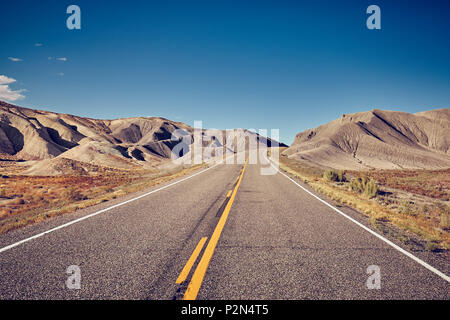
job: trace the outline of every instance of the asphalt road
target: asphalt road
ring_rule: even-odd
[[[159,190],[161,186],[12,232],[0,236],[0,299],[232,299],[450,299],[449,282],[324,204],[303,190],[282,174],[260,175],[261,164],[235,165],[220,164],[192,177],[168,182],[166,188]],[[68,289],[66,282],[70,275],[65,272],[72,265],[78,266],[81,272],[81,289]],[[379,266],[381,289],[367,289],[369,275],[366,269],[372,265]],[[138,196],[142,197],[92,216],[88,215]],[[448,275],[448,262],[435,268]],[[17,245],[17,242],[36,235],[40,236]],[[63,227],[43,235],[41,233],[62,225]],[[70,220],[76,222],[65,226]]]

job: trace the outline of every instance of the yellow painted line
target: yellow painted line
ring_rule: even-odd
[[[176,284],[180,284],[184,282],[186,279],[191,269],[202,249],[205,243],[206,243],[207,237],[206,237],[201,238],[201,239],[196,247],[193,252],[191,256],[182,270],[179,276],[176,281]]]
[[[221,234],[226,222],[232,205],[236,196],[236,194],[241,182],[248,162],[248,158],[247,158],[237,184],[236,185],[231,196],[230,200],[225,208],[223,213],[210,239],[202,257],[194,273],[183,298],[183,300],[195,300],[197,297],[200,288],[202,284],[203,280],[211,259],[213,255]]]
[[[229,198],[231,196],[232,192],[232,190],[230,190],[227,194],[226,198]]]

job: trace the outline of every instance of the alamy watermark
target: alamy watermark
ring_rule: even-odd
[[[67,280],[66,281],[66,287],[69,289],[73,290],[77,290],[81,289],[81,270],[79,266],[75,265],[70,265],[72,266],[67,267],[66,272],[69,276]]]
[[[369,30],[380,30],[381,28],[381,10],[379,6],[375,5],[371,5],[367,8],[366,12],[367,14],[371,14],[368,18],[366,22],[366,25]]]
[[[369,290],[374,290],[372,289],[380,290],[381,288],[381,276],[380,267],[376,265],[371,265],[367,268],[366,272],[370,275],[368,279],[367,280],[366,285]]]
[[[81,8],[77,5],[71,5],[66,8],[66,13],[71,15],[66,19],[66,25],[69,30],[81,30]],[[369,30],[381,30],[381,8],[377,5],[371,5],[367,8],[366,13],[371,15],[367,18],[366,25]]]
[[[66,12],[66,13],[71,15],[66,19],[66,25],[69,30],[80,30],[81,28],[81,10],[79,6],[77,5],[71,5],[67,7]]]

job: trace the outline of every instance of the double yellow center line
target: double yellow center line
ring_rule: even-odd
[[[190,258],[184,267],[176,281],[176,284],[180,284],[184,282],[186,279],[190,271],[202,249],[207,239],[207,237],[203,237],[199,242],[195,249]]]
[[[182,300],[194,300],[196,299],[206,273],[208,267],[226,222],[232,205],[234,201],[245,171],[249,159],[247,159],[241,172],[237,179],[237,182],[233,190],[230,190],[227,195],[230,199],[227,204],[210,239],[201,259],[193,275]],[[178,278],[176,283],[179,284],[183,282],[188,276],[189,272],[196,260],[203,247],[204,243],[206,242],[206,238],[202,238]]]

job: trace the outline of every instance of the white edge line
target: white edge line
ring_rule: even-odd
[[[101,210],[69,222],[35,235],[12,244],[7,246],[0,249],[0,254],[8,250],[18,246],[29,241],[36,239],[50,233],[69,226],[73,224],[77,223],[92,217],[108,211],[121,206],[137,200],[159,191],[160,191],[187,180],[203,173],[223,163],[222,161],[210,167],[203,170],[192,175],[177,181],[149,192],[134,198]]]
[[[338,213],[370,233],[383,241],[387,244],[394,248],[415,261],[448,282],[450,282],[450,277],[445,274],[407,251],[397,245],[364,225],[349,216],[314,194],[302,186],[294,180],[284,173],[278,168],[273,165],[273,161],[271,159],[271,166],[275,168],[279,173],[283,175],[303,190],[324,204],[331,208]]]

